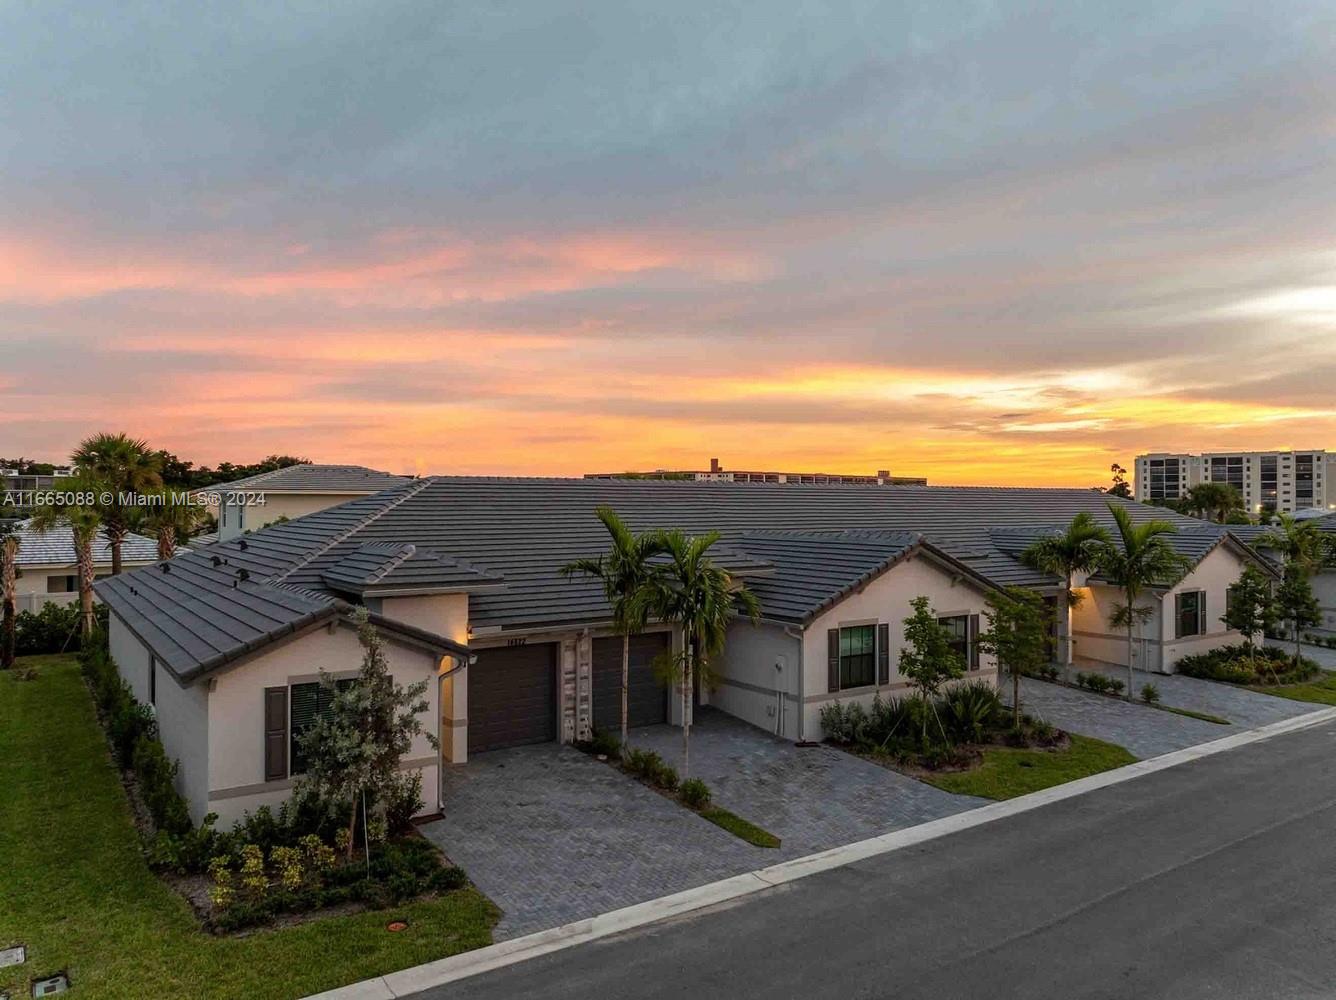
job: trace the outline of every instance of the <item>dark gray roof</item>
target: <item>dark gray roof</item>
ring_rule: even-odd
[[[1083,510],[1112,530],[1108,496],[1091,490],[948,487],[811,486],[620,480],[575,480],[437,477],[408,481],[387,490],[178,557],[190,570],[164,575],[156,568],[137,571],[104,588],[104,598],[115,610],[147,620],[194,616],[196,621],[164,628],[208,632],[214,618],[239,618],[248,626],[235,638],[214,637],[224,646],[289,626],[311,610],[308,602],[331,600],[332,580],[362,584],[411,545],[414,553],[389,571],[445,577],[458,569],[458,588],[470,591],[470,621],[476,633],[498,629],[558,627],[606,621],[610,613],[597,580],[561,576],[563,564],[605,551],[607,537],[593,510],[606,502],[636,530],[678,528],[691,533],[721,531],[720,555],[754,586],[769,617],[802,616],[853,585],[909,544],[921,544],[992,585],[1055,586],[1058,582],[1019,563],[1027,539],[1058,529]],[[1191,559],[1200,559],[1226,530],[1173,512],[1114,498],[1137,522],[1160,517],[1181,526],[1170,542]],[[232,578],[244,567],[251,579],[233,589]],[[225,571],[213,573],[210,558],[227,559]],[[267,601],[274,606],[234,608],[250,600]],[[136,579],[149,575],[154,583],[138,589]],[[206,647],[191,655],[218,655]]]
[[[459,592],[474,592],[504,584],[503,578],[472,566],[451,557],[420,548],[411,543],[381,542],[366,542],[321,570],[321,582],[330,589],[364,597]]]
[[[70,529],[61,525],[44,533],[34,529],[29,520],[18,521],[13,530],[21,540],[16,565],[75,565],[76,556]],[[132,533],[126,536],[122,545],[122,560],[124,564],[143,564],[157,560],[157,542],[153,539]],[[100,529],[93,543],[94,566],[103,567],[111,564],[111,544],[104,530]]]
[[[353,495],[374,493],[407,482],[411,477],[395,475],[356,465],[301,464],[287,467],[234,481],[209,487],[209,491],[250,490],[280,493],[345,494]]]

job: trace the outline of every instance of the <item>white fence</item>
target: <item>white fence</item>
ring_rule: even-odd
[[[21,593],[16,595],[16,612],[28,611],[35,613],[40,612],[43,606],[48,602],[62,605],[66,605],[78,602],[79,596],[76,591],[75,593]]]

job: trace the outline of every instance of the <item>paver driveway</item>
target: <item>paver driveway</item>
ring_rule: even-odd
[[[988,801],[948,793],[825,745],[801,748],[717,710],[698,709],[691,737],[691,776],[701,778],[711,789],[715,802],[781,837],[780,858],[797,857],[964,811]],[[680,728],[656,726],[632,731],[630,741],[633,746],[655,750],[676,768],[681,765],[682,741]]]
[[[1147,683],[1154,684],[1160,693],[1163,704],[1211,714],[1226,719],[1238,726],[1252,728],[1315,711],[1323,706],[1278,697],[1222,683],[1175,674],[1167,675],[1133,670],[1134,691],[1139,693]],[[1126,681],[1126,668],[1104,664],[1086,668],[1120,680]]]
[[[765,866],[775,860],[775,853],[751,846],[605,764],[568,747],[548,744],[482,753],[460,767],[445,769],[443,794],[445,817],[420,828],[505,912],[494,934],[500,940],[587,917]]]

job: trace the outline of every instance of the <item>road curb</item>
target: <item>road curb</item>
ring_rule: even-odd
[[[304,1000],[392,1000],[574,946],[686,914],[853,863],[875,857],[1224,752],[1336,719],[1336,707],[1330,707],[1166,754],[1008,800],[992,803],[961,813],[828,850],[493,945],[313,995]]]

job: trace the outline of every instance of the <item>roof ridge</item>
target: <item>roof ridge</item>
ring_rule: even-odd
[[[368,577],[366,583],[378,582],[413,556],[416,552],[416,546],[412,543],[403,543],[398,553],[384,563],[381,568]]]
[[[430,484],[432,480],[424,479],[412,481],[412,486],[402,494],[333,537],[307,554],[282,572],[265,582],[273,584],[280,584],[297,571],[304,568],[363,528],[374,522],[407,500],[415,496]]]

